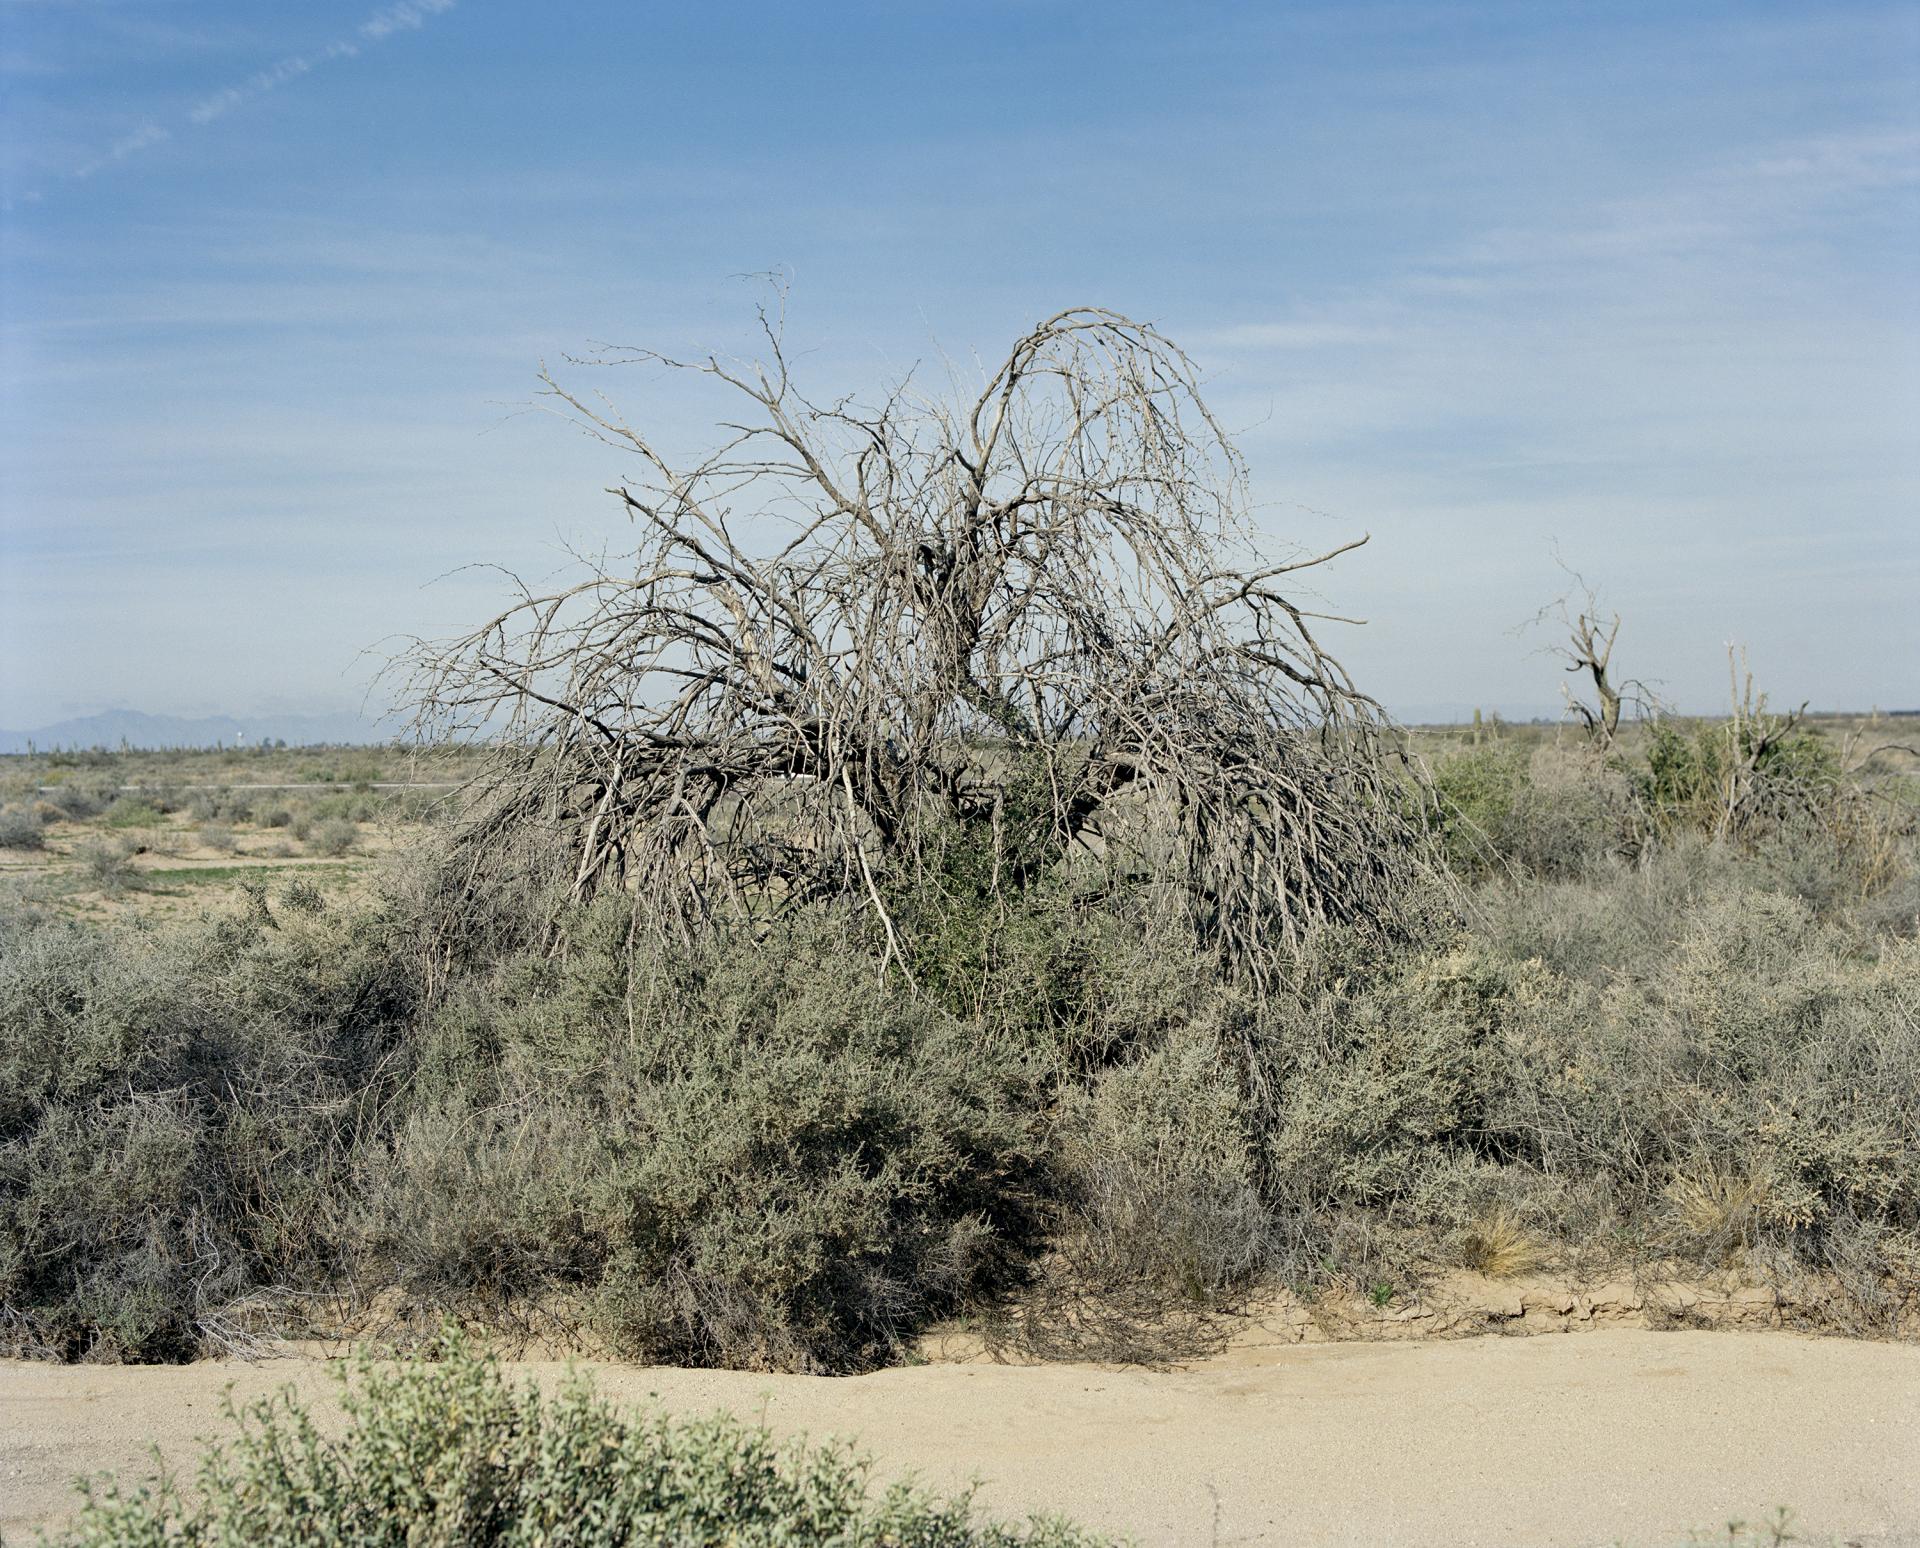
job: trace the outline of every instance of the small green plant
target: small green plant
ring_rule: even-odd
[[[1392,1303],[1397,1293],[1394,1286],[1385,1282],[1378,1282],[1371,1287],[1368,1293],[1369,1302],[1377,1309],[1384,1309]]]
[[[1777,1507],[1764,1520],[1753,1522],[1737,1518],[1727,1521],[1721,1530],[1690,1533],[1689,1542],[1697,1548],[1774,1548],[1805,1541],[1794,1530],[1795,1513],[1785,1507]]]
[[[164,815],[155,804],[142,797],[122,796],[114,801],[106,812],[105,821],[108,828],[119,829],[156,827],[164,822]]]
[[[976,1515],[969,1494],[940,1498],[903,1483],[871,1487],[872,1463],[841,1445],[787,1444],[724,1415],[682,1422],[656,1413],[624,1414],[597,1396],[587,1377],[572,1377],[553,1397],[503,1380],[498,1369],[449,1331],[418,1361],[388,1366],[362,1355],[339,1375],[345,1434],[330,1439],[292,1391],[238,1410],[228,1399],[229,1434],[208,1450],[191,1498],[167,1475],[154,1484],[83,1481],[84,1504],[75,1521],[48,1540],[51,1548],[106,1548],[163,1543],[192,1548],[244,1543],[344,1543],[369,1548],[446,1548],[564,1543],[583,1548],[726,1543],[748,1548],[831,1543],[846,1548],[1088,1548],[1102,1540],[1056,1517],[1011,1527]]]

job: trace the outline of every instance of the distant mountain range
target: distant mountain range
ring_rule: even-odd
[[[292,745],[361,745],[388,742],[399,730],[395,722],[377,720],[351,712],[314,714],[282,713],[239,718],[223,715],[195,718],[151,714],[130,710],[116,710],[63,721],[28,731],[0,730],[0,753],[25,753],[30,746],[38,751],[129,748],[150,749],[253,745],[274,739]]]

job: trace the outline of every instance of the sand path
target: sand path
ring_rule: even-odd
[[[784,1431],[855,1434],[890,1473],[909,1469],[937,1486],[982,1478],[981,1501],[1009,1515],[1050,1507],[1153,1544],[1525,1545],[1684,1544],[1688,1532],[1790,1505],[1807,1539],[1867,1545],[1920,1544],[1920,1348],[1761,1333],[1613,1330],[1558,1336],[1242,1349],[1191,1370],[1156,1372],[1071,1366],[925,1365],[844,1380],[590,1365],[605,1392],[623,1401],[658,1400],[682,1413],[725,1407]],[[292,1382],[317,1393],[325,1388],[312,1362],[154,1369],[0,1364],[0,1523],[11,1542],[69,1509],[66,1479],[84,1469],[143,1469],[156,1439],[174,1464],[191,1462],[195,1436],[217,1428],[219,1392],[231,1380],[243,1398]],[[515,1368],[546,1382],[562,1368],[529,1362]]]

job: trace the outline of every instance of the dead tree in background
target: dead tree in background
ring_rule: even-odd
[[[1602,749],[1610,748],[1616,739],[1623,708],[1629,704],[1648,706],[1654,703],[1653,693],[1637,680],[1618,682],[1612,677],[1612,653],[1622,622],[1617,612],[1603,614],[1596,593],[1583,576],[1562,564],[1575,587],[1541,610],[1532,621],[1535,626],[1551,620],[1567,631],[1567,644],[1547,648],[1548,652],[1564,660],[1566,673],[1586,676],[1592,684],[1593,703],[1575,694],[1568,684],[1561,684],[1568,714],[1580,719],[1589,737]]]
[[[1260,968],[1319,922],[1395,918],[1417,859],[1417,824],[1382,748],[1383,714],[1321,646],[1289,579],[1354,546],[1263,564],[1253,555],[1240,459],[1203,403],[1189,358],[1151,327],[1101,309],[1058,313],[1020,340],[971,401],[930,400],[899,386],[873,406],[809,400],[792,380],[779,322],[764,315],[765,361],[676,360],[640,350],[593,362],[645,362],[718,391],[735,406],[717,450],[682,463],[603,403],[541,374],[560,413],[638,462],[640,477],[611,491],[639,535],[631,553],[589,563],[576,583],[519,600],[471,634],[417,650],[411,687],[422,728],[440,734],[488,728],[497,751],[462,836],[475,875],[533,830],[541,854],[564,854],[573,896],[623,887],[662,924],[687,930],[827,898],[863,903],[895,938],[888,890],[956,829],[990,841],[992,888],[1010,893],[1075,853],[1171,914],[1232,962]]]

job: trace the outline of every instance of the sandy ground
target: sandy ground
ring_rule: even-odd
[[[1920,1348],[1759,1333],[1605,1330],[1576,1335],[1242,1349],[1193,1369],[1171,1372],[977,1363],[922,1365],[840,1380],[590,1364],[604,1391],[620,1400],[697,1413],[724,1407],[784,1431],[857,1435],[888,1472],[910,1471],[941,1487],[980,1478],[982,1502],[1007,1515],[1052,1508],[1150,1544],[1570,1545],[1686,1543],[1689,1533],[1790,1505],[1803,1540],[1869,1545],[1920,1544]],[[145,1470],[154,1440],[174,1465],[192,1462],[195,1436],[217,1429],[220,1392],[229,1381],[243,1398],[290,1383],[323,1393],[318,1364],[292,1360],[166,1369],[0,1364],[0,1520],[11,1542],[70,1509],[70,1475],[97,1469]],[[528,1362],[514,1369],[548,1382],[562,1367]]]

